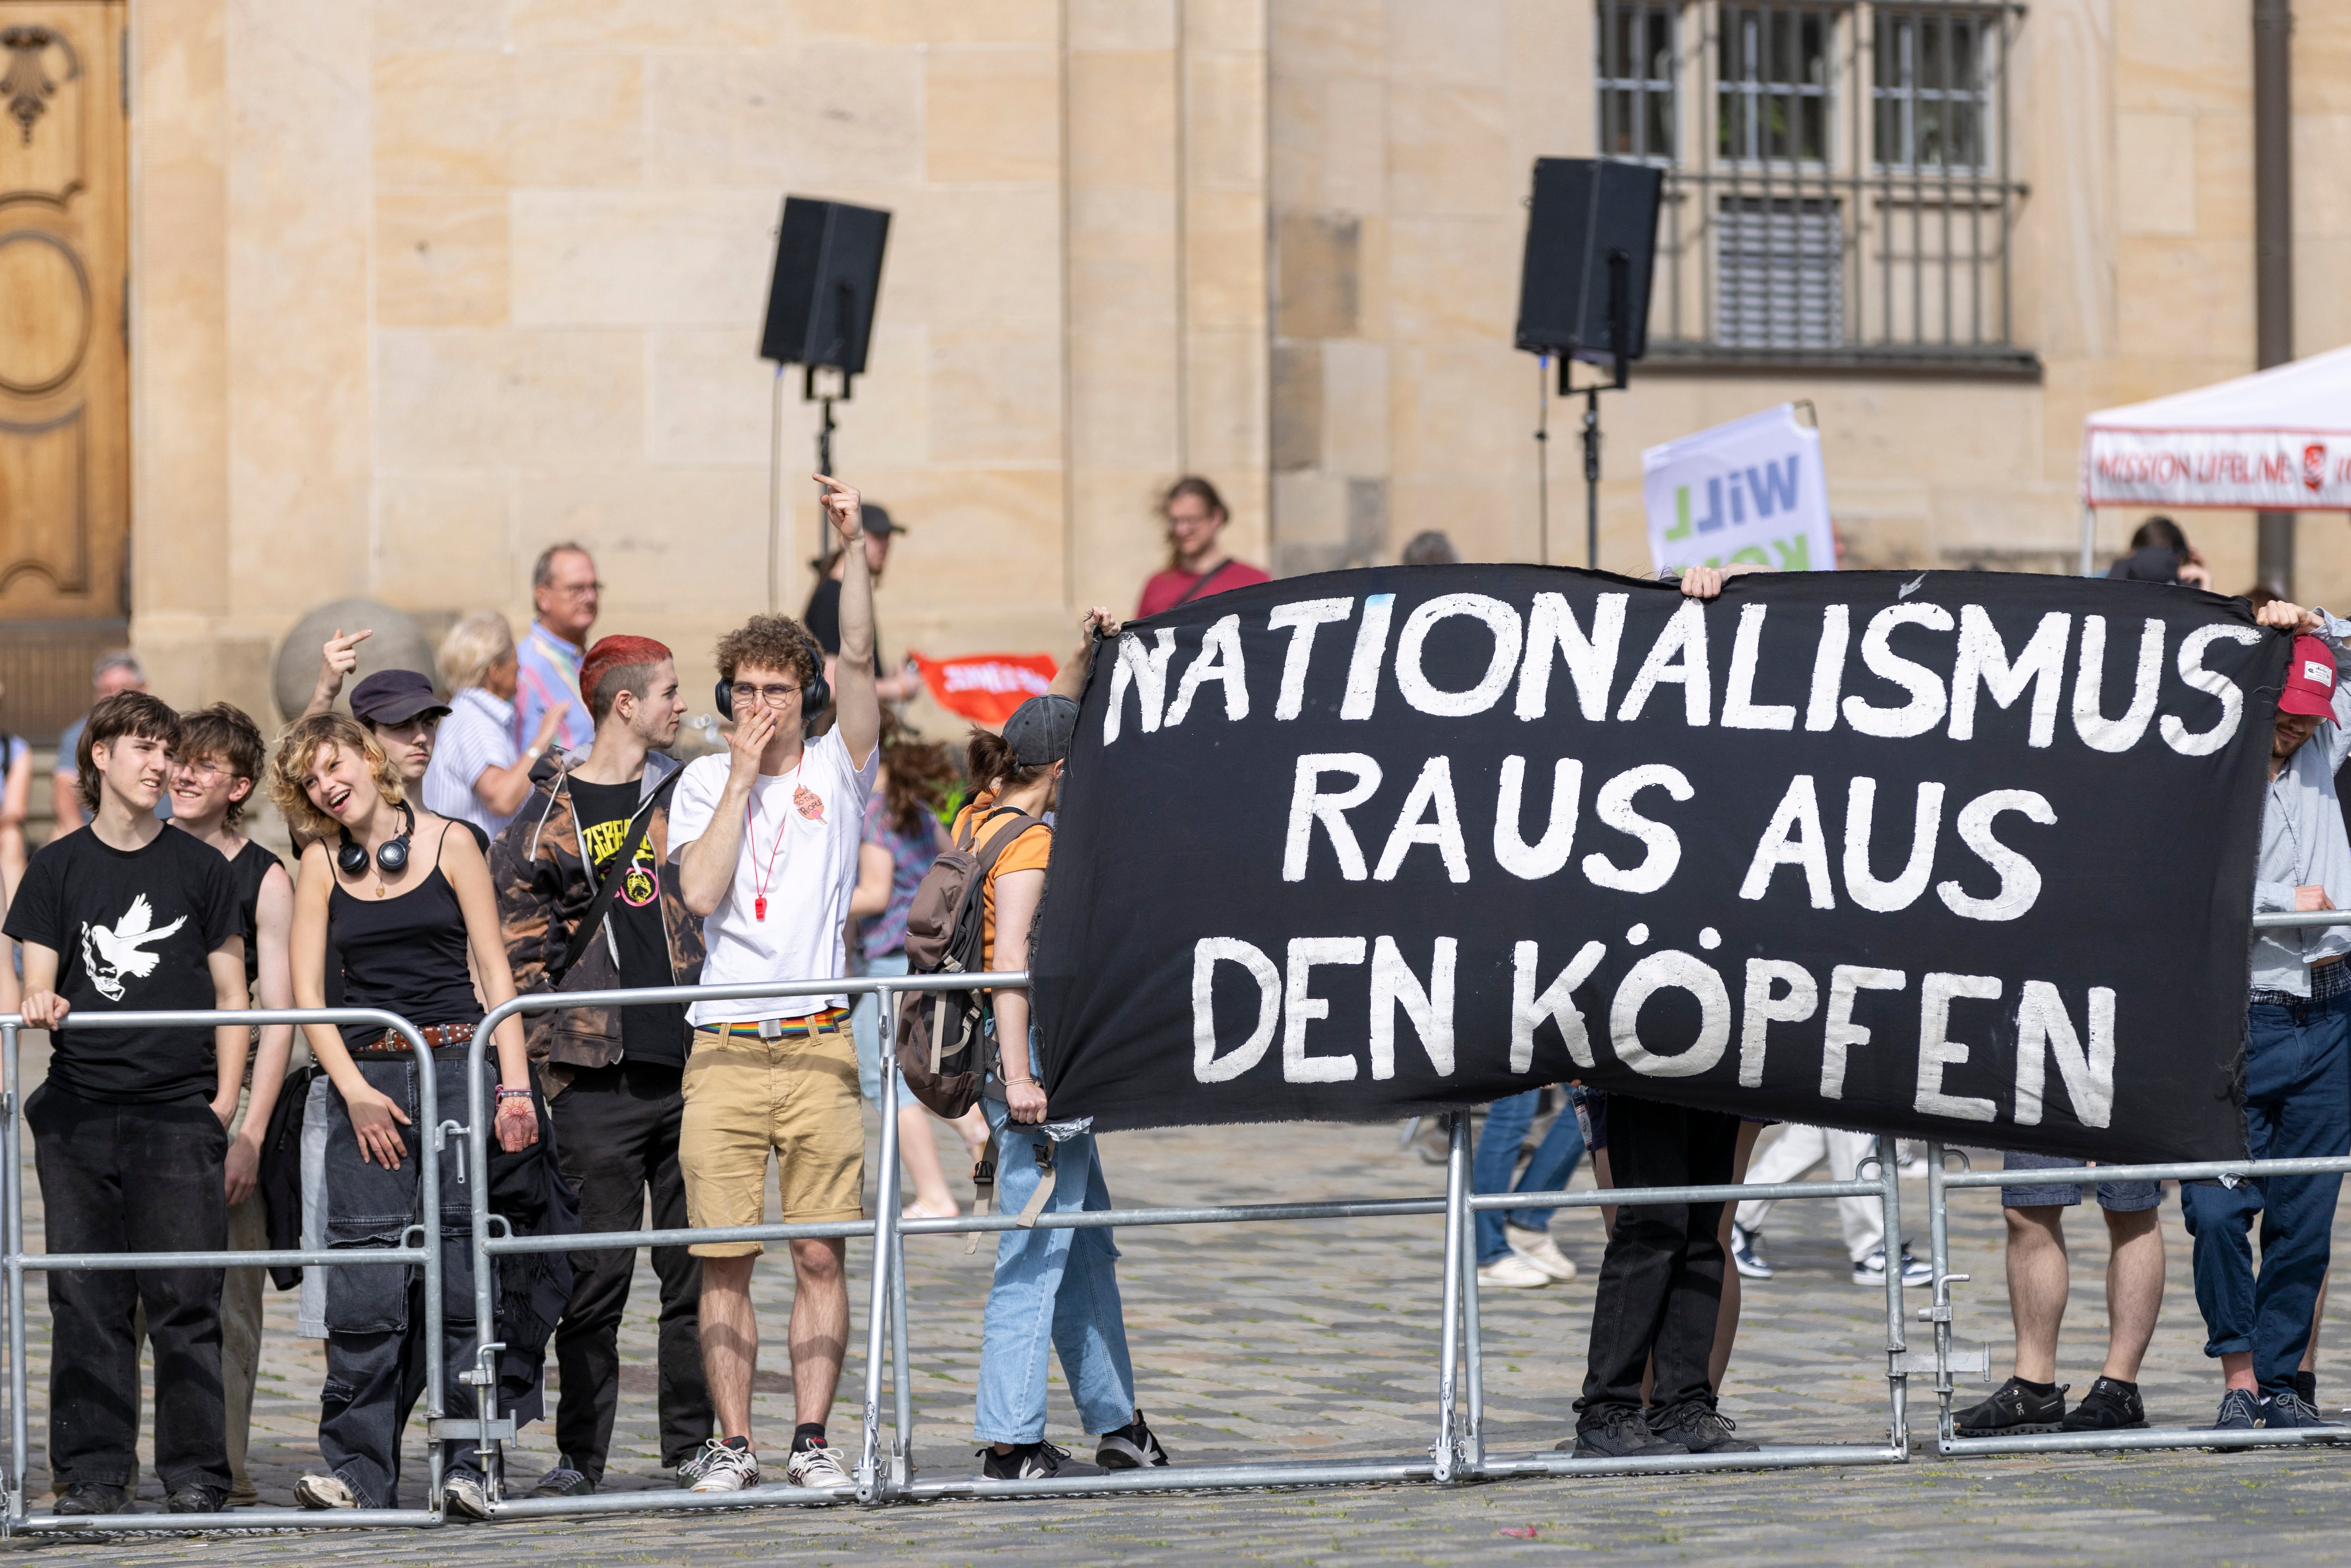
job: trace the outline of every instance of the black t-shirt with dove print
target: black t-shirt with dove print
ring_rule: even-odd
[[[216,1003],[206,956],[241,933],[235,890],[225,857],[193,835],[167,828],[138,852],[114,850],[86,828],[48,844],[33,856],[1,929],[11,938],[54,948],[59,958],[57,990],[76,1014],[126,1010],[211,1009]],[[108,1103],[149,1103],[212,1096],[217,1088],[213,1031],[207,1028],[137,1030],[75,1029],[69,1025],[54,1035],[49,1080],[78,1097]]]

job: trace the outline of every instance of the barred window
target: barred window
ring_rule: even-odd
[[[1986,129],[1991,105],[1986,55],[1998,32],[1996,16],[1967,11],[1924,12],[1917,9],[1886,16],[1878,27],[1872,93],[1876,107],[1875,154],[1877,163],[1896,168],[1980,170],[1988,163]]]
[[[1994,373],[2038,373],[2038,361],[2011,336],[2010,240],[2023,189],[2008,172],[2005,68],[2010,40],[2024,12],[2010,0],[1595,0],[1598,141],[1602,155],[1663,165],[1667,176],[1649,337],[1652,361],[1941,366]],[[1680,112],[1684,104],[1704,105],[1695,126]]]
[[[1606,8],[1602,19],[1598,89],[1601,120],[1600,144],[1605,156],[1643,161],[1671,160],[1676,145],[1676,95],[1678,68],[1676,44],[1676,24],[1679,0],[1633,0]]]
[[[1719,154],[1725,159],[1781,160],[1819,163],[1827,157],[1830,107],[1830,47],[1837,7],[1824,5],[1740,5],[1721,6],[1718,25],[1719,62],[1718,67]]]

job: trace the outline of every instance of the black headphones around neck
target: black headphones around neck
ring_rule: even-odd
[[[413,810],[403,800],[397,804],[403,820],[403,831],[379,847],[374,855],[374,863],[386,876],[398,876],[405,868],[409,860],[411,841],[416,826]],[[366,873],[370,857],[364,846],[352,840],[349,828],[340,828],[340,844],[336,852],[336,862],[341,873],[355,876]]]
[[[824,673],[824,652],[806,628],[795,624],[794,629],[810,655],[813,674],[803,688],[802,721],[804,727],[819,719],[831,706],[832,693]],[[731,721],[735,716],[730,680],[720,679],[716,687],[716,706],[720,716]]]

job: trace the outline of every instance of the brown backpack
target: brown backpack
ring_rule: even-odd
[[[907,920],[904,948],[910,976],[987,972],[982,890],[1000,853],[1040,820],[1015,808],[1004,807],[968,820],[954,848],[941,854],[918,885]],[[909,1092],[932,1112],[950,1120],[963,1115],[977,1102],[988,1065],[983,1051],[987,999],[982,988],[904,993],[899,1001],[895,1046],[897,1063]],[[983,827],[1005,814],[1019,819],[982,851],[970,847]]]

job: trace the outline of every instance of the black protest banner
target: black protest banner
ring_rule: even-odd
[[[1033,965],[1051,1114],[1118,1126],[1391,1116],[1564,1081],[1742,1113],[2111,1160],[2237,1157],[2245,1145],[2231,1092],[2246,1002],[2252,883],[2273,707],[2289,640],[2254,626],[2244,602],[2173,587],[1987,573],[1745,575],[1708,603],[1663,584],[1531,566],[1343,571],[1224,593],[1136,625],[1097,651],[1067,778]]]

